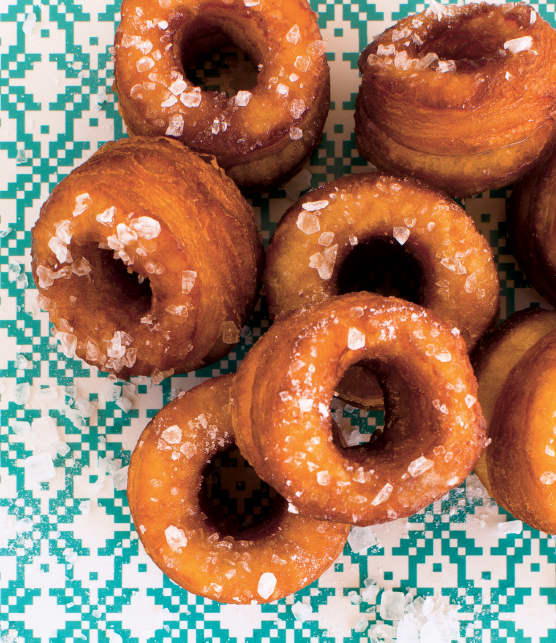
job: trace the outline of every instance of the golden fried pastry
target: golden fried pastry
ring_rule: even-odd
[[[494,499],[517,518],[538,529],[556,534],[556,435],[554,429],[556,422],[556,312],[530,308],[513,315],[484,338],[476,351],[474,362],[479,383],[479,398],[488,426],[487,432],[491,442],[476,466],[476,472]]]
[[[356,139],[360,153],[383,171],[416,177],[453,195],[463,196],[506,185],[520,178],[547,152],[554,135],[554,112],[556,105],[556,31],[529,6],[522,4],[496,5],[482,3],[463,6],[441,6],[437,4],[420,14],[405,18],[376,38],[361,54],[359,65],[363,77],[356,108]]]
[[[410,179],[400,179],[375,173],[343,177],[305,195],[285,214],[275,232],[267,252],[264,281],[271,316],[275,317],[340,294],[363,290],[398,296],[431,309],[439,317],[460,330],[470,348],[493,322],[497,314],[499,282],[490,246],[460,206],[444,196]],[[364,367],[357,366],[348,372],[339,389],[344,398],[365,405],[381,403],[380,391],[377,398],[376,381],[367,374]]]
[[[251,208],[225,173],[171,139],[138,137],[107,144],[57,186],[44,205],[33,231],[33,275],[65,353],[121,376],[189,371],[223,357],[239,339],[239,331],[254,305],[262,259],[262,249]]]
[[[463,339],[426,309],[406,301],[363,292],[335,297],[277,320],[243,360],[232,384],[232,419],[238,447],[260,477],[310,517],[364,525],[377,523],[413,514],[461,483],[471,470],[485,445],[484,422],[476,397],[477,386]],[[369,445],[346,449],[335,438],[329,407],[337,383],[352,364],[364,362],[376,373],[384,390],[386,404],[385,431],[373,435]]]
[[[510,210],[509,232],[515,256],[531,283],[551,304],[556,306],[556,154],[554,154],[547,163],[524,179],[514,190]]]
[[[124,0],[121,7],[122,19],[115,38],[115,77],[121,113],[130,131],[136,134],[173,136],[198,152],[214,155],[218,162],[239,185],[260,187],[273,185],[294,172],[319,141],[329,107],[329,71],[316,17],[305,0],[250,2],[242,0],[132,0]],[[184,63],[198,47],[208,48],[212,39],[224,32],[258,64],[257,85],[251,91],[241,90],[229,98],[225,92],[203,91],[186,77]]]
[[[132,456],[128,480],[128,499],[134,522],[146,551],[165,574],[188,591],[225,603],[271,602],[304,587],[318,577],[341,553],[349,531],[346,525],[316,520],[288,511],[286,502],[282,499],[274,516],[246,534],[227,535],[218,531],[205,511],[202,496],[203,477],[208,463],[235,443],[230,414],[230,385],[233,376],[223,376],[196,387],[163,408],[145,429]]]

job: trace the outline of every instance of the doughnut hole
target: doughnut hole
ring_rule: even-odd
[[[71,247],[72,256],[78,260],[81,256],[91,265],[90,280],[72,275],[72,279],[79,279],[79,296],[91,310],[117,311],[119,319],[125,319],[126,323],[120,325],[130,327],[138,323],[143,315],[149,312],[152,306],[153,296],[149,279],[125,265],[123,261],[115,258],[112,250],[103,249],[92,243],[90,244]]]
[[[423,269],[419,260],[403,245],[391,237],[373,237],[354,246],[341,263],[338,271],[336,285],[338,295],[363,291],[374,292],[386,296],[395,296],[423,306],[425,282]],[[380,408],[384,406],[383,390],[371,370],[368,362],[361,362],[348,369],[336,389],[340,396],[358,405],[365,407]]]
[[[205,91],[224,92],[229,98],[241,90],[251,90],[257,85],[259,56],[251,44],[240,43],[240,37],[232,26],[223,27],[209,19],[197,19],[188,26],[187,30],[182,33],[179,48],[181,65],[188,80]]]
[[[441,60],[456,62],[458,70],[462,71],[476,69],[489,62],[503,57],[504,45],[506,41],[523,35],[518,28],[528,26],[528,12],[526,17],[513,15],[511,19],[504,19],[497,13],[491,13],[486,16],[480,13],[462,15],[458,20],[440,20],[424,35],[423,44],[415,48],[415,54],[419,57],[423,57],[429,53],[436,53]]]
[[[267,484],[261,480],[240,453],[237,446],[233,445],[216,454],[204,468],[199,496],[200,507],[207,520],[223,538],[227,536],[235,539],[252,540],[269,535],[279,523],[288,506],[286,500]]]
[[[354,292],[366,291],[388,296],[395,296],[411,302],[422,305],[424,288],[424,274],[420,263],[405,246],[394,239],[389,237],[375,237],[357,244],[342,261],[337,274],[337,294],[341,295]]]
[[[330,403],[330,412],[332,420],[333,440],[338,447],[349,451],[354,448],[371,445],[384,429],[384,410],[378,409],[359,408],[336,397]],[[365,367],[364,362],[355,366]]]

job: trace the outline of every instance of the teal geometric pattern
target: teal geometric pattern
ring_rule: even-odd
[[[64,357],[51,336],[47,314],[40,310],[30,270],[30,231],[51,188],[105,142],[126,135],[111,87],[113,79],[112,43],[119,16],[119,0],[0,0],[0,635],[2,641],[218,641],[279,642],[380,640],[380,629],[388,635],[393,625],[378,606],[385,591],[393,589],[423,597],[443,597],[459,610],[458,641],[556,641],[556,539],[519,523],[489,500],[475,477],[413,517],[361,532],[367,540],[362,549],[352,537],[337,562],[317,581],[295,595],[269,605],[223,606],[186,592],[165,577],[144,553],[131,520],[125,493],[126,466],[139,435],[150,418],[176,394],[215,374],[232,372],[269,323],[263,302],[242,332],[241,342],[226,358],[195,373],[168,378],[159,385],[139,376],[128,382],[114,380],[81,361]],[[312,0],[327,47],[332,77],[332,107],[321,143],[300,174],[280,189],[251,197],[266,243],[282,213],[305,189],[368,167],[356,150],[353,133],[353,113],[358,86],[357,57],[369,40],[394,21],[425,6],[417,1]],[[465,207],[494,248],[501,281],[501,317],[534,303],[547,306],[530,287],[507,247],[504,215],[509,188],[465,200]],[[381,421],[380,414],[360,414],[349,407],[343,411],[344,421],[359,427],[362,434],[372,432]],[[554,2],[534,2],[543,18],[556,25]],[[376,581],[377,592],[366,591]]]

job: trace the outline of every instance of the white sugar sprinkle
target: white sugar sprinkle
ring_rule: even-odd
[[[524,51],[530,50],[532,46],[533,41],[531,36],[523,36],[517,38],[511,39],[505,42],[504,43],[504,49],[508,50],[511,54],[517,54]]]
[[[181,93],[180,100],[183,105],[188,108],[195,108],[199,106],[202,100],[202,96],[201,91],[199,87],[195,87],[190,91]]]
[[[87,193],[83,193],[76,196],[75,200],[75,204],[73,212],[74,217],[78,216],[84,213],[88,208],[91,203],[91,196]]]
[[[523,525],[522,521],[518,520],[509,520],[507,521],[498,523],[497,527],[500,532],[505,535],[510,534],[518,534],[522,533]]]
[[[286,40],[290,43],[294,45],[295,45],[299,42],[300,38],[300,33],[299,26],[296,24],[290,28],[286,35]]]
[[[277,580],[274,574],[270,572],[264,572],[260,577],[258,582],[257,591],[260,596],[265,600],[269,598],[272,594],[276,588]]]
[[[363,554],[373,547],[379,547],[381,544],[375,532],[372,527],[366,526],[362,527],[358,526],[353,526],[348,537],[348,542],[353,552],[359,554]]]
[[[180,442],[182,438],[182,433],[181,428],[177,425],[171,425],[164,430],[161,434],[162,439],[169,444],[176,444]]]
[[[311,411],[313,407],[313,399],[309,398],[300,398],[299,401],[299,407],[302,413],[306,413]]]
[[[450,352],[446,350],[441,350],[441,351],[437,353],[434,355],[435,359],[436,359],[441,362],[450,362],[452,357]]]
[[[187,84],[183,78],[179,78],[172,83],[168,88],[170,92],[176,96],[179,96],[187,88]]]
[[[332,276],[338,249],[338,244],[333,245],[320,252],[315,253],[309,257],[309,267],[317,270],[320,278],[324,280],[329,280]]]
[[[410,231],[407,227],[401,226],[393,226],[393,232],[392,236],[400,245],[404,245],[410,237]]]
[[[130,226],[140,237],[147,240],[151,240],[159,236],[161,229],[160,223],[154,218],[147,216],[141,216],[131,221]]]
[[[290,108],[290,112],[295,119],[299,119],[304,113],[306,109],[306,104],[304,100],[296,98],[291,101]]]
[[[23,461],[25,474],[25,481],[30,487],[37,486],[39,483],[49,481],[55,477],[55,469],[52,460],[52,456],[47,452],[29,456]]]
[[[326,247],[333,243],[334,239],[334,233],[329,231],[325,231],[320,235],[318,240],[318,244]]]
[[[70,243],[72,238],[71,231],[71,222],[68,218],[55,224],[56,235],[62,242],[66,244]]]
[[[294,66],[298,71],[305,72],[309,69],[311,63],[310,62],[310,58],[306,56],[297,56],[295,62],[294,61]]]
[[[302,204],[302,208],[307,211],[312,212],[320,210],[328,206],[330,202],[327,200],[318,200],[320,201],[306,202]]]
[[[299,514],[299,511],[295,505],[290,502],[288,502],[288,506],[287,509],[289,513],[295,514]]]
[[[396,50],[395,45],[391,44],[385,45],[379,44],[377,48],[377,55],[380,56],[392,56],[396,54]]]
[[[292,613],[296,621],[303,622],[311,618],[313,613],[310,605],[302,602],[297,602],[292,605]]]
[[[55,254],[56,258],[59,263],[71,262],[72,259],[71,254],[66,244],[61,241],[58,237],[51,237],[48,243],[49,249]]]
[[[318,216],[305,211],[299,213],[296,223],[298,229],[305,233],[305,234],[310,235],[320,231],[320,224]]]
[[[129,226],[124,223],[119,223],[116,227],[116,234],[118,239],[122,244],[126,245],[132,242],[137,240],[137,235]]]
[[[556,473],[555,473],[551,471],[545,471],[540,477],[540,482],[545,485],[551,485],[555,483],[556,481]]]
[[[454,60],[439,60],[437,66],[437,71],[440,73],[444,73],[456,71],[457,66]]]
[[[103,212],[96,215],[96,221],[104,225],[112,225],[116,209],[113,205],[107,209]]]
[[[184,532],[184,531],[173,525],[169,525],[165,530],[165,535],[168,546],[174,551],[177,551],[182,548],[187,546],[188,540]]]
[[[154,67],[155,63],[154,63],[153,59],[147,56],[144,56],[137,60],[136,64],[136,68],[139,73],[145,72],[150,70]]]
[[[390,496],[393,490],[393,486],[389,483],[386,483],[382,488],[376,495],[371,502],[372,506],[377,506],[381,504],[387,500]]]
[[[316,475],[317,483],[322,486],[326,486],[329,485],[330,481],[330,476],[329,472],[325,470],[320,470]]]
[[[428,459],[424,456],[420,456],[409,463],[408,468],[408,472],[412,477],[416,477],[421,475],[428,470],[433,467],[433,461]]]
[[[348,331],[347,345],[350,350],[358,350],[364,348],[365,344],[365,335],[361,331],[354,327],[350,327]]]
[[[467,394],[465,397],[465,403],[468,408],[471,408],[477,401],[476,397],[470,394]]]
[[[184,120],[182,115],[178,114],[175,114],[170,117],[168,126],[165,132],[166,136],[181,136],[183,132],[184,126]]]
[[[174,95],[170,95],[168,98],[161,102],[161,104],[160,104],[162,108],[167,108],[171,107],[177,103],[178,99]]]
[[[294,126],[291,126],[289,132],[289,136],[291,140],[296,141],[294,140],[299,140],[303,137],[303,133],[302,129]]]
[[[248,105],[252,97],[252,93],[248,91],[244,90],[239,90],[235,96],[234,100],[235,104],[239,107],[244,107]]]

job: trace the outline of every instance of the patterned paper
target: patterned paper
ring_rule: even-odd
[[[555,539],[520,524],[488,501],[475,477],[414,517],[353,535],[375,545],[358,554],[347,544],[342,556],[319,580],[296,595],[268,605],[223,606],[184,591],[165,577],[144,553],[132,523],[125,493],[126,467],[137,438],[149,419],[175,394],[210,376],[235,371],[240,360],[269,325],[263,304],[243,331],[241,343],[223,360],[195,373],[175,376],[155,386],[148,378],[133,378],[132,385],[111,379],[80,361],[64,357],[51,337],[47,314],[39,310],[30,269],[31,228],[51,188],[105,142],[125,135],[112,89],[113,63],[110,50],[119,17],[119,0],[0,0],[0,357],[0,634],[2,641],[75,640],[110,641],[243,641],[278,642],[378,640],[379,608],[383,589],[415,590],[419,596],[443,596],[460,610],[460,641],[556,641]],[[326,44],[332,77],[332,107],[321,144],[301,174],[284,188],[252,198],[266,243],[282,213],[309,184],[314,187],[343,174],[366,170],[354,144],[353,113],[358,86],[357,56],[368,41],[395,20],[425,8],[423,2],[312,0]],[[508,252],[504,211],[508,189],[466,200],[465,206],[493,247],[501,276],[501,316],[540,301]],[[362,414],[348,408],[343,414],[366,432],[381,420],[380,414]],[[358,600],[366,579],[376,581],[381,591],[369,602]],[[542,17],[556,25],[554,2],[535,3]],[[32,484],[36,471],[53,460],[50,481]]]

